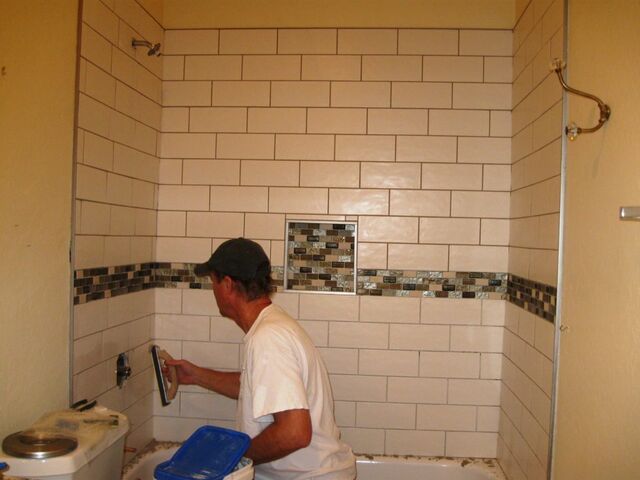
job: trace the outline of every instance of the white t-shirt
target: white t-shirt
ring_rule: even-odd
[[[295,409],[309,409],[313,431],[310,445],[275,461],[256,466],[256,480],[286,479],[291,480],[311,479],[352,480],[355,476],[355,458],[349,446],[339,440],[340,434],[334,420],[332,395],[328,375],[319,353],[306,333],[297,322],[276,305],[270,305],[262,311],[244,338],[245,347],[237,414],[238,429],[246,433],[253,438],[273,422],[273,413]]]

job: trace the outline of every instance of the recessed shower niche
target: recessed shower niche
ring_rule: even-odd
[[[337,221],[325,222],[298,220],[291,220],[286,222],[286,242],[284,278],[284,284],[285,290],[310,292],[315,293],[356,294],[357,222],[341,222]]]

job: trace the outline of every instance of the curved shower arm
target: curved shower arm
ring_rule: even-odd
[[[594,101],[598,104],[600,115],[597,126],[587,128],[581,128],[574,124],[570,126],[565,127],[565,133],[569,136],[570,140],[574,140],[580,133],[591,133],[596,131],[602,127],[610,117],[611,113],[611,108],[596,96],[571,87],[566,83],[562,75],[562,69],[564,68],[564,64],[561,60],[556,58],[553,61],[551,66],[553,71],[557,74],[559,80],[563,88],[570,93],[585,97]]]

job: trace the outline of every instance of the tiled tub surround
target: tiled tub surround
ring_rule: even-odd
[[[286,292],[274,294],[274,300],[300,321],[321,351],[329,369],[336,402],[336,417],[344,435],[358,452],[397,454],[470,456],[491,457],[495,455],[499,411],[504,312],[505,302],[501,300],[453,299],[330,295]],[[222,369],[237,369],[240,365],[242,331],[231,321],[219,316],[211,291],[198,289],[166,289],[156,289],[155,341],[174,356],[187,358],[199,364]],[[203,423],[232,426],[235,413],[235,402],[195,387],[183,387],[175,401],[165,409],[156,403],[154,435],[161,440],[181,440]]]
[[[155,248],[159,162],[156,150],[161,123],[162,105],[162,57],[149,57],[145,49],[131,48],[132,37],[146,39],[154,42],[163,42],[164,29],[134,0],[103,1],[83,0],[80,32],[77,156],[75,194],[74,269],[100,268],[104,266],[140,264],[154,260]],[[128,415],[133,425],[126,441],[129,446],[141,448],[153,438],[152,405],[153,379],[149,364],[148,346],[153,333],[154,290],[135,292],[135,286],[146,281],[145,276],[128,281],[128,286],[106,285],[108,293],[136,292],[75,305],[74,312],[73,399],[96,398],[107,405]],[[115,386],[116,357],[121,352],[128,352],[134,374],[122,391]],[[128,277],[132,270],[128,269],[113,275]],[[123,278],[112,278],[113,282],[124,282]],[[92,292],[97,299],[101,293]]]

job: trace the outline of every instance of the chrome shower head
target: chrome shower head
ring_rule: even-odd
[[[156,43],[154,46],[149,49],[148,54],[150,56],[160,56],[160,49],[161,45],[160,43]]]
[[[157,43],[154,45],[150,42],[146,40],[138,40],[134,38],[132,41],[131,46],[136,47],[143,46],[149,49],[147,53],[149,57],[150,56],[160,56],[160,50],[161,44]]]

